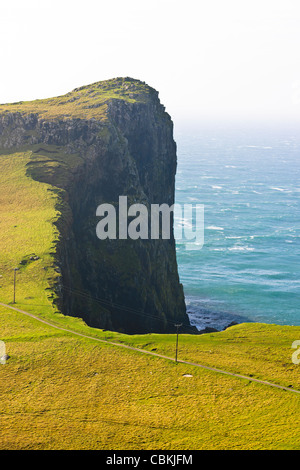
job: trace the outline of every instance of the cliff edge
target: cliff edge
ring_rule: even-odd
[[[51,287],[53,300],[64,314],[81,317],[91,326],[129,333],[160,332],[174,332],[174,323],[182,322],[187,332],[195,332],[189,325],[182,286],[179,281],[173,232],[169,240],[130,240],[111,239],[101,240],[96,236],[96,227],[100,217],[95,216],[99,204],[108,203],[118,207],[119,196],[127,196],[128,204],[141,203],[148,207],[152,204],[173,204],[176,167],[176,145],[173,138],[173,123],[159,100],[157,92],[143,82],[129,78],[117,78],[78,88],[63,96],[47,99],[0,105],[0,151],[4,154],[15,151],[30,152],[30,159],[27,165],[27,177],[49,184],[57,200],[57,208],[60,215],[56,223],[59,233],[59,240],[55,248],[57,278]]]

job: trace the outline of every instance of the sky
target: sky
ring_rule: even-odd
[[[300,0],[120,0],[42,0],[1,0],[0,9],[0,103],[4,103],[62,95],[79,86],[115,77],[128,76],[142,80],[158,90],[162,102],[175,121],[208,120],[257,120],[300,121]]]

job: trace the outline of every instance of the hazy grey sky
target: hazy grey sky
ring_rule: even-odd
[[[161,100],[174,119],[199,118],[242,118],[253,117],[259,119],[279,118],[284,119],[300,119],[300,0],[104,0],[25,0],[2,1],[0,8],[0,45],[1,74],[0,103],[47,97],[63,94],[78,86],[118,76],[130,76],[145,81],[159,91]]]

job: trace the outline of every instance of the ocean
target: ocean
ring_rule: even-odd
[[[199,329],[210,327],[222,330],[231,323],[251,322],[272,323],[284,325],[300,325],[300,278],[300,131],[287,126],[263,127],[224,125],[175,128],[178,158],[175,199],[178,204],[204,204],[204,244],[201,249],[187,250],[184,242],[177,241],[176,246],[179,275],[184,288],[187,308],[191,323]]]

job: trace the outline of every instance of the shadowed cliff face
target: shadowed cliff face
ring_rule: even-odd
[[[32,157],[28,167],[28,175],[40,181],[49,183],[59,195],[61,216],[57,225],[61,235],[57,250],[57,263],[62,276],[55,288],[58,294],[58,303],[63,313],[81,317],[91,326],[130,333],[145,332],[174,332],[174,322],[189,324],[184,301],[183,289],[179,282],[173,234],[170,240],[99,240],[96,235],[96,226],[100,219],[96,215],[96,208],[103,203],[111,203],[118,209],[119,196],[128,196],[128,205],[133,203],[173,205],[176,164],[176,145],[173,139],[173,126],[170,118],[159,101],[157,92],[141,82],[130,79],[117,79],[80,88],[56,101],[47,118],[47,103],[38,101],[38,110],[34,113],[34,103],[18,104],[0,112],[0,144],[2,148],[28,148],[32,150]],[[84,110],[80,119],[73,110],[77,102]],[[68,113],[62,114],[60,106],[68,108]]]

